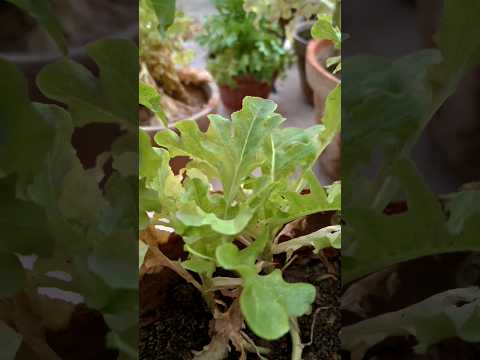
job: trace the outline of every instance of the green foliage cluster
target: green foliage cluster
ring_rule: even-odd
[[[201,132],[195,122],[183,121],[177,124],[178,134],[170,129],[157,133],[154,140],[162,148],[152,148],[147,134],[140,132],[140,228],[157,225],[172,227],[183,238],[189,258],[181,264],[184,268],[199,274],[202,282],[197,285],[214,313],[219,311],[214,289],[241,289],[240,302],[241,311],[249,327],[260,337],[270,340],[277,339],[289,331],[296,332],[291,326],[292,319],[307,313],[315,297],[315,288],[309,284],[290,284],[283,280],[281,270],[272,268],[273,254],[287,253],[288,257],[302,246],[312,247],[317,251],[326,247],[340,247],[340,225],[334,225],[309,235],[279,244],[276,237],[285,224],[314,213],[340,210],[341,190],[339,182],[326,187],[320,185],[313,172],[315,162],[340,128],[340,87],[329,96],[324,123],[307,129],[287,128],[279,127],[285,119],[275,111],[277,106],[273,101],[246,96],[241,110],[232,114],[231,121],[215,114],[210,116],[210,127],[206,133]],[[169,159],[175,156],[189,156],[192,160],[181,175],[174,176],[169,166]],[[220,278],[213,275],[219,268],[237,273],[240,278]],[[214,192],[211,185],[219,181],[223,190]]]
[[[219,279],[213,275],[217,268],[233,271],[240,275],[242,291],[240,297],[241,310],[249,327],[258,335],[269,340],[277,339],[289,331],[291,319],[307,313],[315,297],[315,288],[309,284],[288,284],[282,278],[281,271],[271,269],[265,264],[272,263],[273,253],[292,252],[303,246],[311,246],[318,250],[325,247],[340,247],[340,225],[335,225],[333,229],[320,231],[306,238],[293,239],[280,247],[275,238],[285,224],[313,213],[340,210],[340,182],[323,188],[314,175],[312,168],[319,155],[339,129],[340,116],[331,116],[325,123],[308,129],[280,128],[285,119],[275,112],[276,104],[269,100],[245,97],[242,110],[233,114],[231,121],[217,115],[210,115],[211,124],[207,133],[202,133],[194,121],[178,122],[179,135],[169,129],[156,134],[155,141],[163,148],[152,148],[148,136],[140,132],[140,209],[141,228],[159,224],[171,227],[184,239],[189,258],[182,263],[183,267],[200,275],[202,280],[200,287],[213,312],[217,308],[212,290]],[[180,155],[192,158],[183,175],[174,176],[169,167],[169,158]],[[329,99],[330,115],[340,104],[340,93],[338,88]],[[222,192],[212,192],[212,184],[217,179],[222,185]],[[231,278],[224,287],[231,289],[240,286]],[[239,246],[238,238],[243,238],[245,246]],[[302,195],[303,189],[309,189],[311,193]],[[154,217],[148,216],[147,212],[154,212]],[[254,174],[255,169],[260,169],[260,174]]]
[[[214,1],[219,13],[209,17],[206,21],[204,32],[199,38],[199,43],[208,48],[209,53],[208,68],[219,84],[235,87],[235,77],[250,76],[258,81],[272,84],[276,77],[282,75],[291,63],[292,53],[284,47],[284,32],[278,22],[271,22],[266,19],[261,19],[256,23],[254,14],[245,12],[243,8],[243,0],[227,0],[225,1]]]
[[[97,78],[84,66],[66,57],[46,66],[37,77],[38,87],[46,97],[64,105],[63,107],[32,102],[29,98],[26,79],[13,64],[0,59],[0,74],[4,85],[0,90],[0,116],[2,120],[0,162],[0,182],[2,189],[0,205],[0,256],[2,279],[6,279],[0,290],[0,303],[2,344],[9,344],[0,349],[0,359],[13,360],[21,345],[37,358],[58,358],[46,343],[45,333],[53,323],[58,330],[68,325],[71,312],[67,301],[54,302],[38,292],[39,288],[55,288],[80,294],[89,308],[100,311],[111,331],[108,337],[110,347],[119,349],[122,357],[135,358],[137,351],[138,308],[137,235],[136,210],[138,206],[136,169],[138,120],[137,103],[138,49],[131,41],[114,39],[96,41],[86,47],[87,54],[97,65],[101,74]],[[84,169],[71,142],[73,129],[93,122],[105,122],[118,124],[124,134],[115,141],[111,151],[100,155],[94,168]],[[47,0],[13,2],[36,16],[57,41],[60,48],[66,51],[63,37],[59,35],[54,16]],[[31,269],[23,267],[17,255],[38,255]],[[108,159],[113,159],[113,172],[107,177],[102,168]],[[59,271],[68,274],[72,279],[55,277],[50,273]]]

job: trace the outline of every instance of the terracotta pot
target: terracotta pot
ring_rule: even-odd
[[[264,98],[268,98],[272,90],[272,84],[260,82],[251,76],[241,76],[234,79],[238,85],[234,88],[224,85],[219,85],[221,98],[225,107],[232,112],[240,110],[242,107],[242,101],[245,96],[254,96]]]
[[[308,44],[311,39],[311,34],[310,34],[314,21],[306,21],[302,22],[295,28],[293,38],[294,42],[293,43],[295,52],[297,59],[297,66],[299,73],[300,81],[302,90],[306,100],[310,105],[313,105],[313,91],[307,81],[306,76],[306,56],[307,48]]]
[[[306,74],[307,80],[314,93],[315,114],[319,122],[323,115],[326,97],[340,82],[340,80],[326,69],[324,65],[325,61],[332,55],[332,42],[325,40],[313,40],[308,43],[307,51]]]
[[[331,56],[332,52],[332,42],[325,40],[313,40],[308,43],[307,52],[306,75],[309,84],[313,90],[314,94],[314,99],[315,115],[318,122],[320,122],[324,113],[325,107],[325,102],[328,95],[341,81],[327,70],[324,65],[327,58]],[[339,133],[333,141],[324,151],[320,158],[320,165],[324,173],[333,181],[340,179],[341,151],[341,138]]]
[[[217,112],[220,101],[220,97],[218,88],[214,81],[209,81],[203,86],[203,90],[205,93],[208,100],[203,109],[189,117],[188,120],[197,122],[200,130],[204,132],[208,130],[209,124],[208,115]],[[176,157],[171,160],[170,164],[174,173],[178,174],[181,169],[185,167],[189,160],[189,157]],[[140,128],[148,133],[151,139],[153,147],[157,145],[154,141],[154,137],[157,132],[165,130],[163,124],[159,123],[158,125],[142,126]],[[177,131],[175,128],[175,122],[169,125],[170,129]]]

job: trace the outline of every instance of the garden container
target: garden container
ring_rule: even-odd
[[[340,79],[335,76],[325,68],[325,62],[333,53],[333,46],[331,42],[326,40],[313,40],[308,43],[307,52],[306,75],[309,84],[313,90],[314,96],[315,117],[320,123],[324,112],[326,99],[329,93],[340,83]],[[340,179],[341,151],[341,139],[340,134],[337,134],[331,144],[325,150],[319,159],[320,165],[324,173],[333,181]]]
[[[299,73],[301,87],[306,100],[310,105],[313,105],[313,91],[307,81],[306,76],[306,72],[305,68],[306,64],[306,54],[308,43],[312,39],[311,34],[311,29],[313,25],[314,21],[306,21],[300,23],[295,29],[293,36],[293,43],[296,56],[297,60],[297,65]]]
[[[210,80],[202,86],[202,89],[205,94],[205,98],[208,100],[202,110],[189,117],[187,120],[196,121],[201,131],[207,131],[209,124],[208,115],[217,112],[220,101],[219,89],[213,80]],[[152,145],[156,146],[156,145],[153,139],[156,133],[165,129],[164,125],[160,123],[157,125],[140,126],[141,129],[147,132],[152,140]],[[188,162],[188,158],[184,157],[176,157],[171,160],[171,167],[175,174],[178,174],[181,169],[185,167],[186,163]],[[172,122],[169,126],[169,128],[175,130],[175,122]],[[183,121],[187,119],[179,119]]]
[[[268,98],[272,90],[272,85],[264,82],[260,82],[251,76],[241,76],[233,78],[235,79],[237,85],[233,88],[226,85],[220,85],[220,96],[225,107],[232,112],[240,110],[242,107],[242,101],[245,96],[252,96],[264,98]]]

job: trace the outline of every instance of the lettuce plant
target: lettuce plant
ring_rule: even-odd
[[[320,185],[312,170],[318,157],[340,128],[340,88],[329,95],[324,124],[305,129],[284,128],[280,126],[285,119],[277,112],[274,101],[251,97],[244,98],[242,110],[232,114],[231,121],[215,114],[210,116],[210,127],[206,133],[201,132],[195,122],[185,121],[176,124],[179,134],[169,129],[156,134],[155,141],[161,148],[152,148],[148,136],[140,132],[140,228],[161,225],[170,227],[183,238],[188,259],[180,263],[166,258],[153,244],[150,249],[162,265],[170,267],[198,288],[217,319],[222,311],[216,300],[216,290],[229,289],[234,299],[229,311],[238,303],[243,317],[251,330],[260,337],[269,340],[277,339],[290,331],[294,339],[298,340],[295,318],[308,313],[315,298],[315,289],[311,284],[301,283],[291,284],[282,279],[282,271],[274,266],[273,255],[285,253],[288,259],[298,248],[311,247],[315,251],[332,246],[340,248],[340,225],[333,225],[306,236],[279,243],[279,233],[286,224],[314,213],[340,210],[341,190],[339,182],[325,187]],[[204,352],[207,359],[222,358],[230,339],[242,352],[249,347],[239,328],[222,341],[221,351],[211,344]],[[191,160],[181,175],[174,176],[168,164],[173,156],[189,156]],[[217,275],[218,268],[228,271],[231,275],[226,277]],[[301,353],[301,343],[293,341],[296,346],[294,353]],[[221,184],[221,190],[212,192],[214,183]],[[199,281],[190,276],[185,270],[197,273]],[[219,341],[219,336],[213,338],[212,343]]]

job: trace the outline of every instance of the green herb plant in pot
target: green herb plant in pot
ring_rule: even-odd
[[[257,19],[264,18],[271,22],[276,22],[280,23],[287,39],[292,43],[296,58],[299,75],[300,84],[306,101],[313,106],[313,91],[306,79],[305,69],[307,45],[311,39],[311,28],[315,22],[314,17],[318,14],[324,14],[333,15],[336,7],[336,0],[267,0],[244,0],[244,9],[248,12],[256,13]]]
[[[262,18],[258,19],[255,14],[245,12],[242,0],[214,1],[219,13],[209,17],[206,22],[204,32],[199,38],[199,42],[209,50],[208,68],[219,85],[221,98],[226,108],[232,111],[238,111],[242,106],[242,101],[245,96],[253,96],[268,98],[275,79],[283,74],[291,63],[292,53],[284,47],[284,32],[278,23],[272,23]]]

